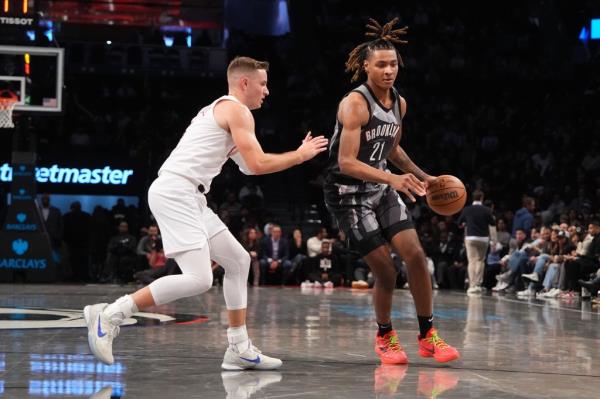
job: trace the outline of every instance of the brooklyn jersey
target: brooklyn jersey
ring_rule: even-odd
[[[201,109],[184,133],[176,147],[161,167],[158,174],[167,171],[184,177],[191,181],[197,186],[202,186],[204,193],[208,192],[213,178],[219,174],[223,165],[230,157],[239,165],[242,172],[249,174],[241,156],[237,151],[231,134],[220,127],[216,121],[213,113],[215,105],[222,100],[230,100],[242,104],[239,100],[232,96],[222,96],[209,105]]]
[[[375,168],[387,170],[387,158],[394,147],[398,144],[401,132],[401,114],[399,96],[396,90],[392,88],[393,103],[390,109],[383,106],[376,98],[366,83],[351,91],[361,94],[366,101],[370,116],[367,124],[361,127],[360,136],[360,147],[357,156],[358,160]],[[349,189],[353,192],[372,191],[366,187],[371,186],[376,189],[378,183],[370,183],[342,174],[338,162],[338,155],[343,124],[338,119],[336,123],[334,133],[331,139],[329,151],[329,160],[327,172],[326,184],[331,191],[333,185],[337,186],[339,190]]]

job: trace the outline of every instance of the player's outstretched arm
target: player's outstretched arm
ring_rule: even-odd
[[[247,108],[233,102],[224,102],[218,105],[224,106],[220,111],[225,111],[227,128],[231,133],[234,142],[249,171],[253,174],[265,174],[272,173],[284,170],[313,158],[318,154],[327,150],[328,140],[322,136],[312,137],[309,133],[297,150],[279,154],[265,153],[259,143],[255,135],[254,130],[255,126],[253,116]],[[214,116],[218,119],[218,114]],[[219,113],[223,116],[223,112]]]
[[[351,93],[341,102],[338,114],[339,119],[343,126],[340,138],[340,147],[338,157],[338,162],[342,173],[355,178],[368,181],[387,184],[391,186],[395,189],[404,192],[414,203],[415,199],[412,194],[425,195],[425,188],[422,182],[418,180],[415,176],[409,173],[404,175],[395,175],[369,165],[359,160],[358,155],[360,147],[360,139],[361,127],[368,122],[369,114],[367,106],[364,100],[360,94]]]

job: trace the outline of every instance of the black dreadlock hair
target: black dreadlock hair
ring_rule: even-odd
[[[365,37],[375,37],[375,39],[361,44],[355,47],[350,53],[345,65],[346,67],[346,72],[354,72],[351,81],[353,82],[359,79],[364,70],[363,66],[365,61],[372,51],[380,49],[388,49],[396,51],[400,65],[404,66],[401,56],[396,48],[395,44],[405,44],[409,42],[400,39],[400,35],[406,35],[408,28],[407,26],[397,29],[393,29],[394,25],[400,20],[397,17],[382,26],[375,20],[370,18],[366,26],[367,30]]]

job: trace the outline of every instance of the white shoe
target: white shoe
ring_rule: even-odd
[[[550,290],[546,291],[538,292],[536,295],[536,297],[545,299],[546,298],[553,298],[556,293],[557,288],[551,288]]]
[[[258,373],[246,371],[225,371],[221,373],[223,385],[227,395],[226,399],[245,399],[253,397],[258,391],[267,386],[282,381],[282,376],[280,372],[267,371]]]
[[[325,288],[333,288],[334,286],[334,284],[330,281],[328,281],[323,284],[324,289]]]
[[[515,294],[519,297],[530,297],[535,296],[535,291],[532,289],[528,288],[524,290],[518,292]]]
[[[563,292],[563,291],[557,288],[553,288],[547,293],[547,297],[551,298],[555,298],[562,294]]]
[[[105,387],[101,390],[93,394],[89,399],[110,399],[113,391],[112,386],[109,386]]]
[[[223,362],[221,366],[225,370],[238,371],[247,369],[264,370],[272,370],[280,368],[283,362],[279,359],[270,357],[265,355],[249,341],[249,347],[244,352],[239,353],[233,344],[229,346],[225,353]]]
[[[314,288],[322,288],[322,284],[320,282],[316,281],[314,283]]]
[[[314,286],[314,284],[308,280],[301,283],[301,288],[304,289],[313,288]]]
[[[522,277],[533,282],[539,282],[539,276],[537,272],[533,272],[529,274],[523,274]]]
[[[467,294],[478,294],[482,292],[482,291],[481,287],[477,286],[475,286],[467,289]]]
[[[496,292],[505,290],[509,285],[508,283],[503,281],[499,281],[496,286],[495,285],[492,289],[492,291]]]
[[[108,365],[112,365],[114,362],[112,351],[112,343],[114,338],[118,336],[119,332],[119,326],[113,324],[103,311],[109,304],[104,303],[86,306],[83,311],[88,330],[88,340],[89,346],[92,352],[99,360]]]

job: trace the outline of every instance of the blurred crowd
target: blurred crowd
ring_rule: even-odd
[[[484,290],[516,294],[520,297],[559,298],[596,297],[600,288],[600,214],[572,212],[572,205],[539,209],[535,199],[525,196],[521,208],[511,212],[496,212],[492,201],[483,202],[493,211],[496,230],[486,252],[482,286]],[[330,288],[342,286],[357,288],[373,287],[374,280],[368,266],[348,243],[342,231],[325,225],[312,231],[298,227],[286,231],[264,212],[262,191],[255,185],[251,190],[244,185],[238,195],[230,192],[225,201],[219,204],[209,199],[208,204],[224,221],[250,255],[251,263],[248,284],[252,286],[267,285],[299,285],[303,288]],[[175,261],[165,257],[159,228],[152,218],[144,219],[134,206],[127,207],[120,199],[110,211],[98,206],[91,215],[81,210],[81,205],[76,201],[65,215],[51,205],[51,196],[42,195],[40,210],[55,249],[63,281],[148,284],[158,277],[179,272]],[[465,227],[458,215],[442,217],[429,212],[423,203],[419,202],[410,207],[427,259],[432,285],[436,289],[466,290],[469,286],[469,261],[465,243]],[[407,268],[402,258],[389,249],[398,273],[396,288],[408,288]],[[213,262],[214,284],[222,284],[224,269]]]

